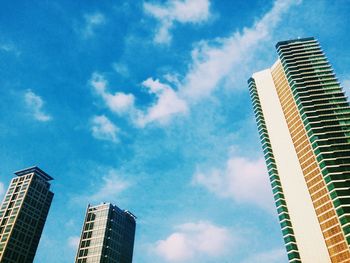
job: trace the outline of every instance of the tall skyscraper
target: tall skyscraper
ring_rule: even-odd
[[[133,252],[136,222],[136,217],[128,211],[119,209],[118,207],[108,203],[104,203],[104,204],[93,206],[88,205],[76,259],[75,263],[132,263]]]
[[[330,65],[318,42],[313,38],[306,38],[279,42],[276,47],[279,58],[271,68],[255,73],[248,82],[261,141],[288,256],[290,262],[316,263],[331,262],[350,262],[350,106]]]
[[[14,173],[18,176],[13,178],[2,203],[0,210],[0,263],[29,263],[33,262],[38,245],[54,194],[50,190],[50,186],[49,181],[54,179],[37,167],[31,167]]]

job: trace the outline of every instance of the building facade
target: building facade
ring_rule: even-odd
[[[136,222],[136,218],[133,214],[126,210],[122,210],[116,206],[105,202],[104,204],[93,206],[88,205],[77,254],[75,262],[78,263],[132,263],[133,252]]]
[[[271,68],[253,74],[248,82],[259,133],[267,166],[289,262],[318,263],[350,262],[350,105],[330,65],[317,40],[313,38],[305,38],[279,42],[276,47],[279,58]]]
[[[49,181],[54,179],[37,167],[32,167],[16,172],[17,177],[13,178],[8,189],[0,208],[0,263],[29,263],[33,262],[38,245],[54,194],[50,190],[50,186]]]

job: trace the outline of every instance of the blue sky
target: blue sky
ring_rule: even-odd
[[[107,201],[129,210],[138,216],[134,259],[135,263],[181,262],[226,263],[287,262],[286,256],[263,160],[246,83],[253,72],[269,67],[277,59],[274,45],[277,41],[302,37],[314,36],[318,38],[346,91],[350,89],[349,22],[350,3],[346,0],[272,1],[175,0],[171,1],[142,0],[128,1],[21,1],[1,1],[0,18],[0,161],[0,195],[3,196],[14,171],[36,164],[56,179],[51,183],[55,195],[35,260],[36,263],[73,262],[87,204]]]

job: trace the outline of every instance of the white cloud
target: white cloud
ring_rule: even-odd
[[[36,120],[44,122],[50,121],[52,118],[52,117],[44,112],[42,108],[43,108],[44,102],[41,97],[37,95],[33,92],[31,90],[27,90],[25,94],[24,93],[24,98],[26,105],[29,109],[33,115]]]
[[[104,15],[98,12],[97,12],[93,14],[85,14],[84,16],[85,22],[85,26],[82,32],[84,37],[87,38],[92,37],[95,33],[96,28],[106,23],[106,20]]]
[[[216,257],[224,255],[231,247],[234,241],[233,236],[227,228],[218,226],[206,221],[201,221],[197,223],[186,223],[175,227],[175,232],[170,235],[164,240],[160,240],[153,245],[153,251],[165,260],[169,262],[189,262],[191,259],[203,257]]]
[[[115,113],[120,114],[130,111],[134,110],[134,102],[135,98],[132,94],[128,94],[121,92],[117,92],[113,94],[109,93],[107,90],[108,82],[103,75],[96,72],[92,74],[92,77],[90,81],[90,84],[94,89],[99,96],[101,96],[104,101],[106,105],[111,111]]]
[[[105,140],[114,142],[118,142],[118,139],[117,134],[119,130],[119,128],[110,121],[105,115],[100,115],[102,116],[94,116],[92,120],[92,125],[91,129],[92,131],[92,135],[96,138],[101,140]]]
[[[277,0],[274,4],[273,8],[250,28],[244,28],[242,33],[237,32],[226,38],[219,38],[211,42],[205,41],[199,42],[192,52],[192,62],[184,79],[181,90],[186,96],[194,99],[208,96],[217,88],[225,78],[235,74],[235,71],[242,67],[248,59],[254,53],[254,49],[265,41],[270,38],[273,30],[277,24],[281,19],[282,15],[293,5],[300,1],[290,0]]]
[[[111,202],[111,203],[115,202],[123,191],[130,187],[131,183],[122,178],[119,174],[115,169],[110,169],[105,176],[102,177],[101,184],[97,186],[93,186],[88,189],[91,189],[91,193],[73,197],[72,200],[73,203],[81,203],[85,205],[87,203],[93,203],[95,204],[105,202]]]
[[[90,80],[90,84],[98,95],[103,99],[107,107],[113,112],[119,114],[127,114],[137,127],[143,127],[152,122],[157,122],[163,124],[167,123],[173,115],[182,113],[185,114],[188,110],[186,101],[179,97],[179,94],[168,85],[160,82],[157,78],[156,80],[149,78],[142,82],[142,86],[146,88],[149,93],[155,96],[155,102],[147,109],[143,112],[135,107],[135,98],[132,94],[128,94],[121,92],[117,92],[113,94],[107,92],[108,82],[102,74],[94,72]]]
[[[167,94],[172,97],[168,100],[160,97],[155,105],[149,109],[145,117],[141,118],[145,124],[154,121],[162,119],[168,120],[177,114],[186,112],[191,104],[198,100],[210,96],[212,92],[221,87],[223,82],[242,74],[243,69],[249,60],[253,55],[256,48],[269,39],[275,27],[280,20],[282,16],[292,5],[296,4],[301,1],[285,0],[276,0],[272,9],[267,13],[250,28],[245,28],[242,33],[237,32],[226,38],[218,38],[212,41],[202,41],[197,43],[191,54],[192,59],[188,71],[182,79],[176,74],[172,73],[165,74],[164,78],[176,88],[163,84],[166,88]],[[165,7],[149,4],[145,4],[146,9],[152,10],[153,14],[162,21],[169,15],[169,10],[170,2]],[[189,15],[184,15],[184,18],[177,18],[182,21],[190,21]],[[156,82],[151,77],[143,83],[147,84]],[[197,18],[202,16],[198,15]]]
[[[142,127],[151,122],[157,122],[164,123],[168,122],[171,116],[175,114],[185,114],[188,110],[186,102],[178,96],[178,95],[170,86],[160,82],[158,79],[154,80],[150,77],[141,84],[148,89],[149,93],[156,95],[156,100],[155,104],[148,108],[146,114],[140,112],[137,120],[137,124]]]
[[[164,4],[162,5],[150,3],[144,3],[144,11],[158,20],[159,20],[159,26],[154,37],[154,41],[158,43],[169,43],[172,37],[169,31],[170,31],[173,26],[175,22],[182,23],[200,23],[208,20],[210,16],[210,4],[209,0],[169,0]]]
[[[242,261],[241,263],[277,263],[286,262],[288,261],[287,258],[286,250],[283,248],[279,249],[274,249],[270,251],[266,251],[264,252],[258,253]]]
[[[193,184],[203,186],[209,191],[223,198],[231,198],[238,203],[251,203],[272,211],[273,209],[273,198],[270,185],[269,184],[265,161],[261,158],[257,160],[251,160],[237,156],[232,156],[226,163],[225,167],[220,169],[214,168],[206,172],[202,172],[198,171],[193,178]]]
[[[237,32],[226,38],[218,38],[212,41],[200,41],[192,51],[192,61],[186,74],[181,80],[178,74],[170,73],[165,74],[164,78],[169,84],[161,83],[158,79],[148,78],[142,84],[152,94],[156,97],[156,102],[144,111],[136,109],[134,103],[135,99],[133,95],[118,92],[112,95],[106,91],[107,82],[101,74],[94,73],[90,83],[99,95],[103,98],[109,109],[117,113],[127,113],[138,127],[143,127],[152,122],[163,124],[169,123],[170,119],[179,114],[188,113],[190,105],[198,100],[209,96],[226,81],[242,74],[242,69],[253,55],[256,48],[269,39],[274,29],[284,13],[292,6],[300,2],[291,0],[276,0],[271,10],[267,13],[250,28],[244,28],[242,33]],[[168,30],[175,21],[183,23],[195,23],[205,21],[209,16],[209,1],[199,0],[187,0],[183,1],[173,0],[161,5],[149,3],[144,4],[145,11],[159,19],[161,25],[160,30],[163,40],[170,37]]]
[[[68,238],[67,243],[68,246],[75,251],[77,250],[79,245],[80,239],[80,237],[78,236],[72,236]]]

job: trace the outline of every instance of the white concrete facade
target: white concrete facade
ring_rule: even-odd
[[[269,136],[282,187],[293,228],[301,260],[304,263],[331,263],[331,261],[317,217],[312,202],[296,152],[292,140],[278,96],[274,82],[271,74],[271,70],[267,69],[253,74],[260,102]]]

